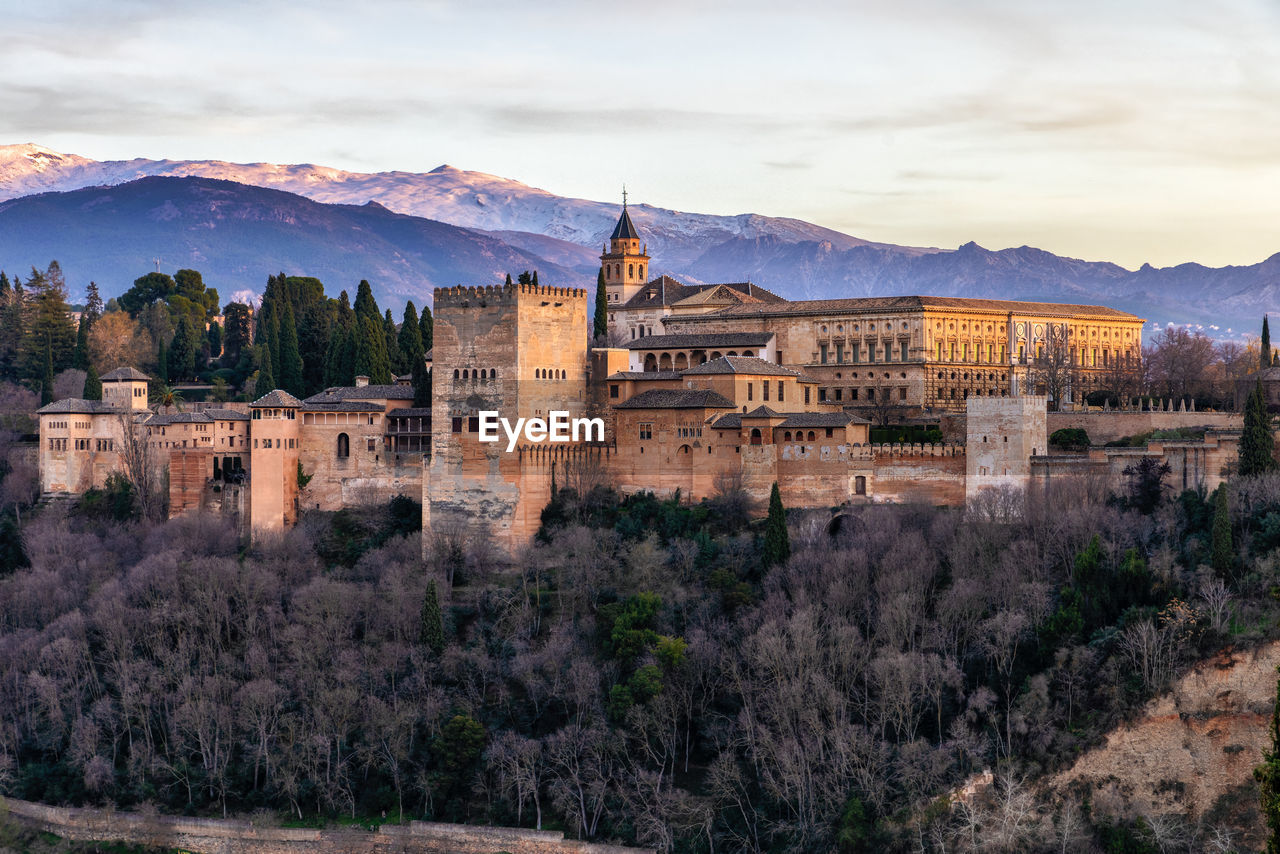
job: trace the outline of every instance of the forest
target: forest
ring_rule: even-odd
[[[1049,792],[1036,781],[1071,761],[1196,659],[1225,644],[1248,645],[1272,637],[1280,607],[1280,474],[1240,475],[1214,494],[1171,494],[1158,465],[1134,473],[1125,495],[1110,495],[1097,482],[1061,480],[1045,493],[996,492],[962,510],[907,505],[854,507],[839,517],[754,508],[732,482],[701,504],[615,494],[583,472],[564,472],[535,542],[509,560],[467,529],[420,531],[420,507],[405,497],[381,507],[306,514],[297,529],[248,547],[218,518],[139,519],[124,482],[21,517],[20,550],[6,554],[0,586],[0,786],[6,795],[58,804],[95,804],[303,824],[424,819],[563,829],[577,838],[631,842],[666,852],[1207,850],[1257,818],[1253,785],[1200,824],[1106,809],[1084,792]],[[990,797],[957,811],[946,797],[986,768],[996,776]]]
[[[303,398],[333,386],[352,385],[359,374],[376,383],[392,383],[396,375],[410,375],[425,401],[430,398],[429,371],[422,357],[433,345],[433,318],[427,305],[420,315],[412,301],[407,302],[398,324],[389,308],[381,313],[367,281],[357,284],[354,305],[344,289],[336,298],[327,297],[323,283],[313,277],[269,275],[257,306],[232,301],[219,308],[218,290],[207,286],[198,270],[141,275],[125,293],[104,303],[96,283],[86,285],[84,302],[72,306],[59,263],[54,260],[45,270],[33,269],[25,282],[0,270],[0,381],[17,383],[37,394],[41,404],[67,397],[101,400],[100,375],[119,367],[136,367],[154,377],[152,399],[173,402],[176,386],[197,384],[212,401],[251,400],[277,387]]]

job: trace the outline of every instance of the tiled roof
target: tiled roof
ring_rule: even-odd
[[[383,411],[383,407],[377,403],[351,400],[353,401],[340,401],[329,403],[302,402],[300,409],[305,412],[368,412],[377,413]]]
[[[103,414],[128,412],[129,410],[111,403],[102,401],[68,398],[53,402],[37,410],[36,415],[59,414]]]
[[[802,376],[796,371],[756,357],[734,356],[726,356],[706,362],[682,372],[685,376],[695,375],[742,374],[772,376],[798,377]]]
[[[711,426],[714,429],[732,429],[736,430],[741,428],[742,414],[734,413],[732,414],[727,414],[716,420]]]
[[[223,420],[227,421],[236,420],[250,420],[249,414],[238,410],[223,408],[208,408],[201,411],[217,420]]]
[[[296,408],[301,406],[302,402],[291,394],[281,389],[276,389],[269,392],[249,405],[253,407],[277,407]]]
[[[775,337],[773,332],[744,332],[736,333],[678,334],[647,336],[627,343],[627,349],[634,350],[727,347],[764,347]]]
[[[927,310],[991,312],[1048,316],[1093,317],[1140,322],[1141,318],[1123,311],[1102,306],[1005,300],[927,296],[896,296],[884,297],[791,301],[770,305],[753,304],[729,306],[707,314],[680,316],[679,322],[695,322],[727,316],[748,316],[829,315],[894,312],[918,312]]]
[[[864,424],[871,423],[866,419],[841,412],[824,413],[816,412],[814,413],[800,413],[789,416],[780,426],[786,428],[837,427],[842,427],[851,423]]]
[[[725,397],[714,391],[701,389],[696,390],[684,389],[650,389],[634,396],[625,402],[617,405],[617,409],[668,409],[703,408],[732,409],[735,405]]]
[[[750,411],[742,414],[742,418],[746,419],[753,418],[767,418],[784,417],[782,414],[765,405],[761,405]]]
[[[391,410],[386,413],[390,417],[430,417],[433,410],[429,407],[410,408],[403,408]]]
[[[611,240],[618,240],[639,239],[639,234],[630,217],[625,204],[622,213],[611,235]]]
[[[217,420],[203,411],[194,411],[192,412],[180,412],[157,414],[149,418],[145,423],[149,426],[158,426],[182,423],[209,423]]]
[[[333,403],[351,400],[412,400],[415,391],[411,385],[397,384],[372,384],[365,386],[350,386],[330,388],[306,399],[306,403]]]
[[[651,381],[658,380],[679,380],[682,376],[682,372],[678,371],[618,371],[606,378],[612,380],[647,380]]]
[[[130,367],[121,367],[108,372],[99,378],[102,382],[118,381],[149,381],[151,377],[134,368]]]
[[[728,289],[734,298],[743,303],[762,307],[766,304],[786,304],[785,299],[759,286],[749,282],[694,285],[686,285],[671,277],[663,275],[645,285],[629,300],[621,307],[627,309],[661,306],[667,306],[690,299],[698,294],[720,288]]]

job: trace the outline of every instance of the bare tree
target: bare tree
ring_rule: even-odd
[[[124,469],[123,474],[132,486],[139,510],[144,518],[155,519],[159,516],[163,501],[157,490],[158,477],[155,468],[156,461],[144,426],[137,423],[131,413],[121,413],[117,416],[120,435],[120,458]]]
[[[1216,358],[1214,341],[1206,335],[1180,327],[1170,326],[1158,333],[1144,351],[1144,360],[1148,390],[1158,395],[1183,398],[1208,389],[1211,370]]]
[[[1028,385],[1035,393],[1046,395],[1049,399],[1049,407],[1053,410],[1058,410],[1068,397],[1074,393],[1078,396],[1081,392],[1079,374],[1071,346],[1066,324],[1048,323],[1045,327],[1044,337],[1036,344],[1037,348],[1028,371]]]

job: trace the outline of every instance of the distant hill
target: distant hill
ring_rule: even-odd
[[[96,278],[110,290],[140,274],[158,256],[166,268],[189,265],[236,282],[222,290],[260,289],[272,267],[318,275],[334,290],[366,276],[385,294],[420,299],[433,285],[493,281],[509,270],[538,268],[542,282],[593,285],[600,250],[616,220],[619,204],[566,198],[504,178],[442,166],[428,173],[354,173],[311,164],[287,165],[161,160],[97,161],[28,144],[0,146],[0,199],[48,191],[76,191],[90,185],[117,185],[147,176],[204,176],[286,191],[297,196],[259,196],[225,189],[239,201],[214,204],[207,191],[147,190],[147,200],[125,201],[142,190],[99,191],[87,200],[113,199],[106,220],[86,209],[73,216],[71,209],[88,201],[55,201],[47,195],[39,214],[29,207],[17,218],[0,202],[0,265],[13,269],[57,259]],[[1257,329],[1262,312],[1280,312],[1280,254],[1255,265],[1214,268],[1193,264],[1131,271],[1114,264],[1065,258],[1030,246],[991,251],[972,243],[950,250],[874,243],[802,221],[751,214],[715,216],[634,204],[630,210],[654,260],[650,269],[690,282],[751,280],[792,299],[924,293],[942,295],[1097,303],[1129,310],[1155,322],[1203,324],[1210,333]],[[183,214],[175,219],[164,201],[170,201]],[[228,219],[227,206],[239,210],[235,224]],[[334,205],[306,205],[298,196]],[[24,229],[21,246],[14,229]]]
[[[120,295],[138,277],[155,268],[156,258],[165,272],[187,267],[199,270],[224,299],[246,288],[260,293],[268,275],[278,272],[319,277],[334,296],[343,288],[353,293],[360,278],[369,279],[381,306],[396,308],[410,298],[422,306],[435,286],[501,283],[506,273],[538,269],[540,281],[569,286],[594,285],[594,276],[557,265],[482,233],[423,218],[394,213],[376,203],[355,206],[322,204],[285,192],[212,179],[149,177],[117,186],[48,193],[0,202],[0,268],[24,276],[32,268],[59,259],[73,289],[72,298],[91,278],[97,281],[105,297]]]

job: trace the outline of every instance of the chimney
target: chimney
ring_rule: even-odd
[[[369,384],[369,377],[361,375],[355,377],[355,387],[360,388],[367,387]]]

